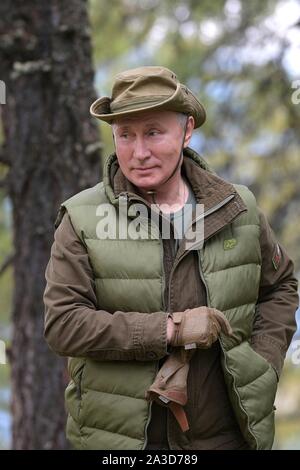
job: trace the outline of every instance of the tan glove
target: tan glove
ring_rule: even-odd
[[[182,348],[178,348],[172,352],[172,353],[166,360],[159,371],[152,385],[146,392],[146,399],[149,401],[154,400],[159,404],[170,408],[178,422],[183,432],[187,431],[189,427],[185,412],[183,407],[187,402],[187,378],[189,370],[189,361],[195,351],[186,351]]]
[[[171,346],[185,346],[185,348],[193,347],[204,348],[208,348],[217,340],[218,336],[221,331],[227,335],[232,335],[232,330],[228,321],[222,312],[216,309],[203,306],[192,309],[185,310],[184,312],[175,312],[171,315],[175,326],[174,332],[170,342]]]

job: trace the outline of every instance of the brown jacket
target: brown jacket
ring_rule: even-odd
[[[45,336],[51,348],[58,354],[68,356],[85,356],[100,360],[147,360],[156,358],[163,362],[168,352],[166,341],[166,312],[156,312],[146,315],[139,312],[108,312],[100,309],[95,294],[93,272],[84,246],[75,233],[67,213],[55,233],[55,238],[46,272],[47,285],[44,296],[45,306]],[[188,403],[185,408],[190,425],[190,431],[182,433],[172,414],[166,409],[154,403],[152,409],[152,417],[148,432],[148,449],[229,449],[246,448],[239,430],[228,399],[220,363],[220,346],[216,343],[209,349],[196,351],[191,361],[188,379]],[[260,212],[261,228],[260,241],[262,253],[262,269],[259,294],[251,343],[254,349],[272,364],[279,378],[286,352],[296,328],[295,313],[298,305],[297,282],[293,274],[293,264],[283,247],[279,245],[264,215]],[[164,240],[164,267],[166,278],[165,298],[170,311],[180,311],[206,304],[205,289],[199,275],[196,250],[184,253],[181,245],[175,257],[172,240]],[[206,210],[234,192],[235,198],[208,218],[205,225],[205,239],[211,236],[246,209],[244,203],[231,185],[220,178],[198,167],[189,159],[185,158],[182,170],[192,186],[197,202],[203,203]],[[134,188],[116,165],[110,176],[115,195],[125,191],[134,192]]]

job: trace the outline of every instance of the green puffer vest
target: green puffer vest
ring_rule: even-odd
[[[251,348],[249,344],[259,287],[261,260],[259,237],[259,218],[254,197],[246,187],[236,186],[237,190],[246,204],[248,211],[207,241],[199,252],[199,270],[207,292],[208,305],[224,312],[232,327],[234,334],[231,338],[221,336],[222,365],[230,399],[243,436],[253,449],[271,449],[274,437],[274,403],[277,385],[276,375],[271,365]],[[112,450],[141,449],[146,448],[147,428],[151,416],[149,403],[144,398],[145,391],[152,383],[158,370],[158,361],[118,361],[102,362],[84,358],[69,358],[69,369],[71,380],[66,390],[66,401],[68,413],[67,437],[75,448]],[[105,186],[101,183],[70,198],[62,205],[67,209],[76,233],[86,247],[93,268],[99,308],[112,312],[117,310],[151,312],[164,310],[163,299],[164,281],[162,239],[97,239],[96,228],[100,218],[96,208],[105,203],[114,208],[118,203],[108,182],[108,173],[112,157],[106,165]],[[206,163],[199,157],[193,157],[198,164],[207,169]],[[129,208],[128,217],[133,216]],[[119,219],[115,210],[117,224]]]

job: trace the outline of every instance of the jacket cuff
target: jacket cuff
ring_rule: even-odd
[[[133,334],[133,347],[136,359],[142,361],[157,360],[167,355],[167,320],[168,314],[164,312],[155,312],[153,313],[149,313],[141,314],[135,326]]]
[[[281,374],[284,362],[285,354],[275,340],[269,336],[265,335],[256,335],[252,337],[250,342],[253,349],[271,364],[276,373],[278,381]]]

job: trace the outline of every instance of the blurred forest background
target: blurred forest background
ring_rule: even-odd
[[[101,179],[103,161],[113,149],[110,127],[93,122],[89,115],[88,107],[96,96],[109,95],[113,76],[122,70],[141,65],[166,65],[199,96],[207,109],[207,123],[195,133],[191,144],[222,177],[233,182],[248,185],[256,195],[259,205],[267,215],[279,241],[285,246],[294,261],[298,278],[300,274],[300,3],[296,0],[120,0],[30,0],[26,2],[2,0],[0,8],[0,77],[7,85],[6,103],[0,106],[0,336],[7,346],[7,364],[0,366],[0,448],[64,448],[64,438],[55,441],[52,437],[61,428],[63,419],[61,395],[64,385],[62,359],[52,359],[45,345],[41,345],[43,311],[41,296],[45,283],[43,273],[50,254],[55,214],[62,200]],[[295,363],[292,346],[288,353],[276,400],[277,411],[275,449],[300,449],[300,364]],[[298,330],[293,340],[300,339],[298,311]]]

